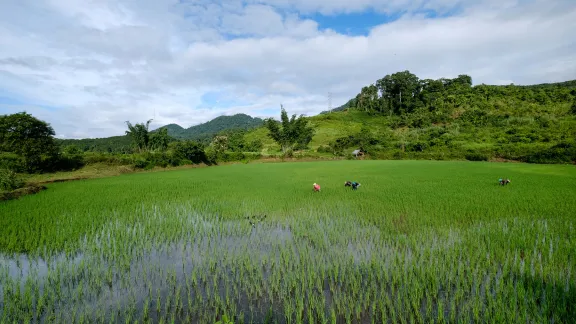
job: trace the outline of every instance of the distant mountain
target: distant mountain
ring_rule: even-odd
[[[237,114],[232,116],[220,116],[208,122],[190,127],[186,129],[176,124],[169,124],[150,131],[152,134],[162,128],[167,128],[169,136],[178,139],[190,139],[207,143],[216,134],[222,131],[230,129],[243,129],[247,130],[261,126],[264,120],[260,118],[254,118],[245,114]],[[57,139],[56,141],[63,146],[74,145],[85,151],[106,152],[129,152],[133,149],[131,140],[127,135],[104,138],[80,139]]]
[[[168,135],[173,137],[177,138],[179,134],[186,130],[185,129],[179,125],[175,124],[169,124],[158,128],[158,129],[162,128],[166,128],[168,131]],[[151,132],[157,131],[157,129],[155,130]]]
[[[201,140],[212,137],[214,135],[224,130],[233,129],[243,129],[247,130],[261,126],[263,123],[263,119],[243,114],[238,114],[230,116],[220,116],[212,120],[205,123],[193,126],[187,129],[185,129],[178,125],[170,124],[159,128],[167,128],[170,136],[180,139],[186,139]]]

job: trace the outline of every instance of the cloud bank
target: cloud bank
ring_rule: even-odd
[[[390,73],[408,70],[423,78],[454,77],[462,73],[471,75],[475,84],[526,84],[562,81],[576,78],[576,3],[572,0],[483,0],[479,1],[457,0],[380,1],[374,0],[225,0],[220,2],[208,0],[21,0],[0,2],[0,114],[26,111],[52,124],[59,138],[103,137],[123,134],[126,121],[141,122],[154,117],[153,128],[173,122],[188,127],[224,114],[244,113],[262,117],[278,115],[281,102],[292,113],[316,114],[328,107],[327,93],[331,91],[333,106],[341,105],[359,92],[360,88]],[[337,24],[339,17],[369,12],[385,17],[396,16],[373,26],[364,34],[344,34],[342,25],[322,26],[311,17],[330,15]]]

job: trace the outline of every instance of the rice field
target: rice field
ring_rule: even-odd
[[[421,161],[336,161],[320,162],[243,164],[187,170],[125,175],[119,177],[50,184],[45,192],[0,204],[0,323],[214,323],[226,316],[236,323],[576,323],[576,170],[573,166]],[[343,187],[346,180],[361,182],[358,191]],[[503,188],[496,182],[504,176],[513,181]],[[321,192],[312,192],[314,181],[322,186]]]

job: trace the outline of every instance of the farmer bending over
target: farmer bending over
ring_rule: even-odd
[[[345,183],[345,187],[347,186],[351,186],[353,190],[356,190],[360,185],[360,183],[347,181]]]
[[[504,186],[511,182],[509,179],[499,179],[499,184],[503,186]]]
[[[313,184],[313,189],[315,192],[319,192],[321,188],[319,187],[321,186],[316,183]]]

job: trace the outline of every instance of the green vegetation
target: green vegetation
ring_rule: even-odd
[[[245,114],[238,114],[230,116],[220,116],[208,122],[194,126],[179,132],[169,133],[170,136],[180,139],[186,139],[200,141],[202,142],[207,141],[217,133],[230,129],[241,129],[246,130],[257,127],[262,126],[263,120],[259,118],[252,117]]]
[[[193,126],[187,129],[175,124],[166,125],[154,130],[150,131],[150,136],[165,129],[168,135],[171,139],[184,140],[191,140],[205,144],[210,143],[212,137],[221,132],[233,129],[248,130],[262,125],[263,120],[259,118],[254,118],[244,114],[238,114],[231,116],[220,116],[206,123]],[[132,138],[128,135],[104,138],[84,139],[56,139],[56,141],[61,147],[70,146],[75,146],[85,152],[128,154],[133,152]],[[140,125],[146,126],[144,123]]]
[[[473,85],[471,76],[461,75],[453,79],[422,80],[407,70],[389,75],[362,89],[356,97],[333,111],[310,117],[289,118],[282,106],[280,122],[270,119],[265,121],[242,114],[231,116],[221,116],[209,122],[186,129],[174,124],[152,131],[148,130],[149,122],[132,125],[128,122],[127,135],[104,139],[58,140],[53,139],[54,131],[45,123],[23,113],[3,116],[0,131],[6,139],[0,148],[0,167],[20,172],[52,172],[62,170],[73,170],[95,163],[130,166],[136,169],[185,165],[191,163],[208,163],[255,160],[262,157],[281,158],[289,157],[319,159],[337,159],[352,158],[350,154],[355,148],[364,151],[367,159],[408,159],[492,161],[518,161],[532,163],[576,163],[576,81],[528,86],[509,85],[505,86]],[[192,161],[176,150],[184,146],[174,143],[196,139],[186,144],[204,151],[204,157]],[[35,140],[34,145],[20,145],[27,124],[32,128],[28,130],[43,140]],[[17,122],[20,127],[12,129],[7,126]],[[21,151],[24,147],[31,152]]]
[[[262,157],[281,157],[345,159],[355,149],[363,149],[368,159],[457,160],[486,161],[513,160],[534,163],[572,163],[576,161],[576,81],[528,86],[472,86],[472,78],[463,74],[454,79],[422,80],[408,71],[388,75],[369,86],[340,108],[308,118],[291,116],[282,108],[280,122],[270,119],[265,121],[245,115],[224,116],[188,129],[172,124],[150,132],[148,123],[127,124],[126,135],[104,139],[56,140],[51,126],[26,113],[0,116],[0,199],[16,199],[0,203],[0,323],[27,322],[116,322],[323,323],[540,322],[573,323],[576,319],[575,249],[576,171],[573,166],[445,161],[344,161],[304,163],[247,163]],[[124,174],[132,171],[181,166],[210,165],[224,161],[242,161],[246,164],[153,173]],[[115,177],[40,185],[56,175],[67,178]],[[342,186],[347,179],[363,184],[356,192]],[[312,182],[321,183],[323,192],[312,193]],[[513,180],[508,186],[498,186],[499,177]],[[69,170],[75,173],[41,174]]]
[[[308,118],[315,131],[309,146],[312,150],[302,150],[307,156],[348,156],[355,149],[363,149],[372,159],[422,159],[445,160],[513,160],[532,163],[573,163],[576,159],[576,81],[528,86],[503,86],[473,85],[470,76],[462,75],[454,79],[421,80],[407,70],[387,76],[366,87],[353,99],[332,111]],[[267,130],[262,128],[246,134],[246,139],[263,139],[265,154],[277,154],[281,149],[273,141],[265,141]]]
[[[297,119],[295,113],[290,119],[283,106],[281,109],[281,122],[279,123],[275,120],[271,118],[267,119],[265,125],[269,132],[269,137],[279,144],[284,154],[296,148],[305,149],[311,140],[314,133],[314,129],[308,125],[308,121],[301,114]]]
[[[214,322],[229,319],[235,323],[388,322],[540,322],[571,323],[576,316],[576,262],[572,254],[576,249],[574,218],[576,170],[572,166],[421,161],[339,161],[325,162],[239,164],[212,168],[130,175],[101,179],[51,184],[39,194],[0,204],[0,273],[0,322]],[[345,179],[363,183],[357,192],[343,187]],[[507,186],[499,186],[496,181],[505,176],[513,181]],[[321,183],[323,192],[312,193],[312,182]]]
[[[5,191],[11,191],[20,188],[24,186],[24,182],[14,171],[7,169],[0,169],[0,192]]]
[[[536,163],[568,163],[576,161],[576,115],[572,107],[576,104],[576,81],[528,86],[493,86],[483,85],[472,86],[471,76],[461,75],[454,79],[422,80],[408,71],[402,71],[385,77],[366,87],[353,99],[337,110],[343,111],[338,113],[325,113],[310,119],[316,123],[317,135],[323,137],[320,143],[312,141],[312,145],[339,155],[353,148],[361,147],[375,158],[393,159],[457,159],[480,160],[505,159]]]
[[[48,168],[53,164],[58,152],[58,148],[53,139],[54,131],[50,125],[33,117],[29,114],[25,113],[18,113],[16,114],[0,116],[0,153],[5,152],[14,154],[13,158],[8,157],[8,160],[19,160],[18,171],[26,171],[31,172]],[[11,163],[5,162],[0,164],[5,167]]]

